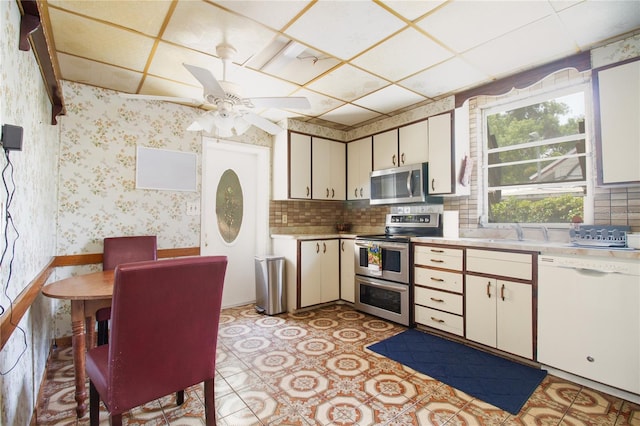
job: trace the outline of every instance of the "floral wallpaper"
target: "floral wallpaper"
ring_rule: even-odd
[[[10,216],[14,223],[17,233],[9,226],[7,251],[0,266],[0,279],[3,289],[0,293],[0,315],[11,315],[11,303],[47,265],[55,254],[55,219],[57,184],[58,127],[51,124],[51,104],[36,61],[32,51],[19,51],[20,13],[16,1],[0,1],[0,123],[23,127],[22,151],[10,151],[8,165],[3,152],[0,156],[0,169],[7,169],[4,173],[10,191],[15,188],[9,207]],[[50,299],[39,295],[26,313],[0,353],[0,425],[26,425],[30,423],[49,352],[53,330],[51,323],[53,303]],[[4,186],[0,183],[0,202],[4,210],[8,200]],[[4,251],[4,212],[0,218],[1,226],[0,251]]]
[[[201,162],[202,136],[200,132],[190,132],[185,129],[201,111],[197,109],[165,102],[125,99],[113,91],[65,81],[62,86],[67,115],[60,118],[59,188],[58,199],[57,255],[67,255],[102,252],[103,238],[109,236],[144,235],[157,235],[158,249],[200,247],[200,216],[186,215],[187,203],[200,203],[201,191]],[[196,192],[136,189],[136,146],[197,153],[197,188]],[[70,336],[70,303],[61,302],[55,316],[54,336]],[[271,136],[252,127],[248,132],[233,140],[263,146],[271,146]],[[78,267],[57,268],[57,278],[101,269],[101,264]]]

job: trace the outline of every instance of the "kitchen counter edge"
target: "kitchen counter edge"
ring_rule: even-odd
[[[411,241],[415,243],[446,244],[446,245],[470,247],[489,249],[500,249],[515,250],[537,252],[543,255],[588,256],[608,257],[623,260],[627,259],[640,260],[640,250],[626,249],[618,249],[594,248],[571,246],[570,243],[549,243],[534,241],[514,241],[500,242],[498,239],[490,241],[480,238],[459,238],[455,239],[451,238],[435,237],[414,237]]]

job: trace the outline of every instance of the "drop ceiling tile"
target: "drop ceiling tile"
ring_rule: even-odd
[[[366,95],[384,86],[389,85],[387,81],[351,65],[345,64],[333,70],[312,83],[308,85],[310,89],[330,95],[348,102]]]
[[[408,28],[353,60],[354,64],[365,69],[375,69],[377,74],[394,82],[424,69],[432,65],[443,61],[453,56],[453,54],[413,28]]]
[[[296,43],[295,45],[302,51],[293,54],[289,57],[281,54],[276,54],[272,61],[267,61],[260,69],[264,72],[285,80],[291,81],[302,86],[340,63],[337,59],[320,53],[301,44]],[[285,48],[286,44],[281,47]]]
[[[420,1],[410,0],[385,0],[385,5],[389,7],[404,17],[411,21],[413,21],[429,12],[445,2],[444,0],[424,0]]]
[[[276,33],[251,20],[226,11],[214,5],[201,1],[179,1],[164,34],[163,39],[203,52],[216,56],[216,46],[224,42],[232,45],[238,51],[233,61],[241,64],[263,48],[275,37]]]
[[[162,27],[163,22],[172,2],[169,0],[154,0],[153,2],[137,1],[88,1],[48,0],[47,2],[50,8],[62,8],[66,10],[98,20],[116,24],[118,26],[132,29],[154,37],[158,35]]]
[[[200,86],[198,80],[185,68],[183,64],[195,65],[204,68],[209,69],[218,80],[223,80],[223,70],[222,61],[215,57],[191,50],[182,48],[161,41],[158,45],[148,70],[149,74],[186,83],[195,86]]]
[[[108,87],[113,90],[129,93],[135,93],[142,78],[142,73],[131,71],[121,68],[77,57],[64,54],[59,54],[57,57],[62,79],[70,81],[78,82],[98,87]]]
[[[631,1],[588,1],[576,4],[559,12],[559,17],[580,48],[584,50],[601,41],[610,37],[612,28],[616,28],[614,33],[621,34],[640,28],[640,1],[635,0]]]
[[[437,97],[441,95],[474,86],[488,80],[489,76],[481,71],[477,68],[472,66],[459,58],[453,58],[449,60],[399,82],[400,85],[431,98]]]
[[[306,97],[309,101],[311,105],[311,108],[306,110],[300,110],[299,112],[306,116],[317,116],[339,107],[345,103],[343,102],[328,96],[305,89],[300,89],[291,96],[297,96]]]
[[[231,80],[240,86],[244,97],[256,97],[289,96],[299,87],[293,84],[253,70],[246,68],[234,66],[231,72]]]
[[[164,79],[152,76],[147,76],[144,81],[139,93],[146,95],[172,96],[175,97],[190,98],[199,100],[203,100],[203,91],[201,87],[195,87]]]
[[[143,70],[154,43],[153,39],[128,30],[117,29],[116,27],[95,21],[52,8],[49,12],[52,22],[52,28],[55,48],[58,52],[65,53],[137,71]]]
[[[567,38],[566,32],[562,27],[557,17],[553,16],[524,27],[469,51],[463,55],[464,59],[484,72],[495,78],[499,78],[537,65],[547,63],[564,56],[570,55],[576,52],[575,44]]]
[[[351,104],[346,104],[340,107],[320,116],[319,118],[325,120],[332,122],[335,122],[349,126],[353,126],[358,124],[381,116],[380,114]]]
[[[458,53],[462,52],[503,35],[508,32],[552,14],[553,10],[547,1],[468,1],[462,0],[448,3],[444,6],[418,22],[418,25],[428,33]]]
[[[311,0],[281,1],[269,1],[267,8],[264,2],[252,0],[246,1],[241,0],[225,1],[220,1],[216,0],[215,3],[225,8],[246,16],[273,29],[280,30],[304,9]]]
[[[302,16],[289,27],[285,32],[290,37],[311,46],[340,59],[348,59],[354,56],[397,31],[405,25],[403,21],[373,2],[357,1],[321,1],[316,3]]]
[[[396,85],[391,85],[386,87],[355,101],[354,104],[376,111],[383,113],[389,113],[423,101],[426,99],[424,97],[406,89]]]

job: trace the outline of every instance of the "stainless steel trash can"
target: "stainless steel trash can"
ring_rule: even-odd
[[[256,297],[256,311],[270,315],[282,313],[286,311],[286,292],[284,276],[285,271],[284,266],[285,262],[284,257],[271,255],[255,256]]]

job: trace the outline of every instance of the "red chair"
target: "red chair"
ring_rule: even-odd
[[[103,270],[114,270],[118,264],[142,261],[157,260],[157,240],[156,236],[129,236],[127,237],[114,237],[104,238],[103,261]],[[108,344],[108,323],[111,316],[111,308],[101,308],[96,313],[96,319],[98,326],[97,345]]]
[[[122,425],[122,414],[133,408],[201,382],[204,386],[206,425],[215,426],[214,384],[217,337],[224,280],[227,264],[227,256],[204,256],[125,264],[117,267],[115,272],[110,341],[107,345],[97,346],[86,353],[86,371],[90,381],[90,425],[99,425],[99,400],[104,402],[109,412],[112,425]]]

